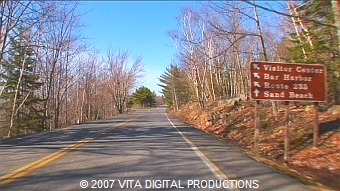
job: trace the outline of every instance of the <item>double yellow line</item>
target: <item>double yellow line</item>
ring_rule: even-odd
[[[95,134],[89,137],[82,140],[76,142],[60,150],[50,154],[35,161],[19,168],[15,170],[0,177],[0,187],[8,184],[19,178],[24,176],[44,166],[65,155],[69,152],[78,148],[103,134],[108,131],[119,127],[123,126],[128,123],[143,115],[147,115],[146,114],[142,114],[123,122],[119,123],[113,126]]]
[[[69,152],[70,151],[75,149],[92,140],[94,138],[87,138],[82,140],[68,146],[58,151],[48,155],[33,162],[15,170],[11,172],[0,177],[0,186],[3,186],[12,182],[16,179],[24,176],[47,164],[48,164],[57,159],[63,156]]]

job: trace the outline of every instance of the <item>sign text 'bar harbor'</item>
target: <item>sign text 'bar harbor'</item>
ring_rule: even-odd
[[[289,63],[267,62],[251,62],[250,65],[251,91],[251,98],[257,100],[269,100],[292,101],[310,101],[321,102],[326,100],[325,89],[326,89],[325,80],[326,70],[324,65],[316,64],[297,64]]]

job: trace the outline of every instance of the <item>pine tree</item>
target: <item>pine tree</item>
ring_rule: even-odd
[[[148,106],[149,107],[155,104],[155,97],[156,97],[155,93],[154,93],[148,88],[143,86],[139,88],[134,92],[131,97],[131,101],[136,104],[139,105],[144,108]]]
[[[181,104],[187,103],[191,98],[193,94],[189,87],[188,82],[184,73],[178,67],[174,65],[170,65],[170,68],[166,68],[166,72],[159,77],[159,79],[162,84],[158,84],[158,86],[162,87],[162,94],[164,95],[166,103],[169,107],[174,106],[176,110],[178,110]]]
[[[290,34],[290,38],[294,45],[294,46],[288,48],[290,54],[285,59],[289,62],[293,62],[314,64],[316,63],[325,65],[327,69],[328,100],[339,105],[340,89],[340,80],[339,75],[340,69],[338,44],[337,31],[335,27],[331,27],[331,25],[335,25],[334,13],[332,7],[331,1],[315,0],[309,0],[311,1],[306,1],[296,9],[299,16],[299,20],[298,25],[301,30],[300,40],[297,33]],[[305,17],[319,22],[315,22],[304,19]],[[318,23],[323,23],[326,25],[321,25]]]
[[[2,65],[3,72],[1,76],[2,80],[0,86],[5,86],[1,97],[2,103],[0,107],[1,112],[4,114],[5,124],[8,128],[7,136],[11,136],[11,134],[22,134],[40,131],[44,129],[38,125],[41,124],[41,119],[42,112],[39,108],[39,104],[42,100],[34,93],[43,85],[39,81],[39,77],[35,74],[34,67],[36,60],[34,50],[27,41],[27,37],[23,28],[19,28],[17,32],[16,38],[11,38],[11,44],[8,58],[5,62],[1,63]]]

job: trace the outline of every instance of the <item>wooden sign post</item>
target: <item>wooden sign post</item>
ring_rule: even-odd
[[[284,156],[284,160],[287,160],[288,159],[289,137],[289,127],[290,123],[289,116],[289,101],[285,101],[285,127],[286,125],[285,130],[285,139]]]
[[[254,145],[255,155],[257,158],[258,154],[258,150],[259,138],[259,130],[260,132],[259,125],[259,115],[258,110],[259,102],[257,99],[255,102],[255,121],[254,126],[255,130],[254,135]]]
[[[292,63],[264,62],[256,61],[250,63],[250,76],[251,90],[250,94],[252,99],[258,100],[285,101],[285,122],[286,126],[285,133],[285,161],[288,157],[289,138],[288,127],[290,123],[289,118],[289,101],[303,101],[322,102],[326,100],[326,69],[324,65],[316,64],[298,64]],[[255,113],[255,138],[254,145],[255,155],[258,155],[259,125],[258,118],[258,104],[256,104]],[[318,134],[318,123],[316,120],[314,127],[314,145],[316,145]]]
[[[317,102],[315,102],[314,105],[314,131],[313,136],[314,134],[313,141],[313,146],[316,147],[317,147],[318,140],[319,134],[319,129],[318,114],[318,109],[319,111],[318,107],[319,107]]]

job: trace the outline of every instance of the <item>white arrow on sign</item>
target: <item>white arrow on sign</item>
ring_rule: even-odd
[[[260,79],[260,77],[258,73],[253,73],[254,77]]]
[[[260,82],[254,82],[254,86],[259,87],[261,87],[259,83]]]
[[[256,88],[254,91],[255,96],[258,97],[259,92]]]
[[[258,64],[253,64],[254,69],[259,70],[260,70],[260,66],[259,68]]]

